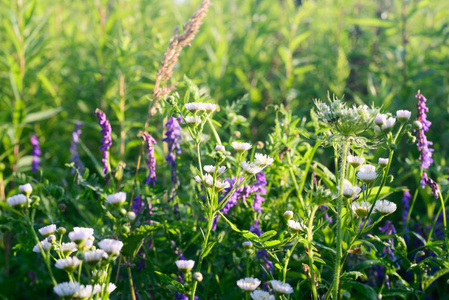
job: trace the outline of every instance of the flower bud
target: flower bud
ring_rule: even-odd
[[[390,144],[390,146],[389,146],[391,150],[393,150],[397,149],[397,145],[395,144]]]
[[[412,136],[407,140],[408,145],[409,144],[412,145],[416,143],[416,137]]]
[[[388,177],[386,178],[388,183],[389,183],[393,182],[394,178],[394,176],[392,175],[388,175],[390,176],[386,176]]]
[[[413,126],[411,124],[407,124],[405,127],[405,131],[410,131],[411,130]]]
[[[246,249],[250,249],[254,246],[253,245],[251,241],[246,241],[242,243],[242,244],[245,250]]]
[[[379,158],[378,163],[381,167],[386,167],[388,164],[389,163],[389,159],[387,158]]]
[[[225,152],[225,146],[221,145],[216,145],[215,149],[216,151]]]
[[[285,211],[283,215],[286,221],[289,221],[293,216],[293,212],[291,211]]]
[[[198,272],[195,272],[193,275],[193,279],[196,281],[201,282],[203,280],[203,276],[202,273]]]
[[[241,133],[239,131],[235,131],[233,134],[236,138],[240,138],[241,137]]]
[[[175,98],[172,96],[170,96],[166,98],[166,102],[171,105],[173,105],[175,102]]]
[[[413,122],[413,129],[417,129],[418,130],[422,129],[422,123],[420,121],[416,120]]]
[[[126,225],[124,225],[121,227],[121,231],[124,233],[129,233],[130,231],[130,227]]]
[[[376,125],[381,126],[385,124],[387,120],[387,116],[384,114],[379,114],[375,117],[375,121],[374,121]]]
[[[51,234],[51,235],[47,237],[47,241],[50,243],[54,243],[56,240],[56,236],[53,234]]]
[[[124,217],[127,213],[127,210],[123,208],[121,210],[120,208],[120,212]]]
[[[263,149],[264,147],[264,143],[262,141],[258,141],[255,146],[256,146],[257,149]]]
[[[28,197],[29,197],[33,190],[33,189],[30,183],[26,183],[25,185],[20,185],[19,188],[20,192],[24,194]]]
[[[136,214],[133,212],[131,211],[127,213],[127,217],[130,222],[133,222],[136,218]]]
[[[64,227],[59,227],[57,230],[60,235],[64,235],[67,231]]]

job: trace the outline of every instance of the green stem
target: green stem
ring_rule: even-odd
[[[207,121],[213,133],[215,139],[218,145],[222,145],[221,139],[220,138],[215,128],[211,119],[209,117]]]
[[[431,230],[430,230],[426,244],[428,244],[432,235],[437,221],[442,211],[443,213],[443,217],[444,231],[445,241],[446,247],[448,247],[447,238],[447,228],[446,221],[445,204],[448,198],[449,194],[449,192],[445,199],[444,200],[440,191],[439,192],[439,197],[441,204],[441,206],[435,217]]]
[[[294,173],[289,152],[287,152],[287,161],[289,165],[289,172],[292,180],[294,184],[298,199],[299,199],[301,203],[302,209],[298,209],[299,214],[300,212],[301,217],[305,217],[304,216],[303,212],[305,208],[305,205],[301,195],[301,191],[299,187],[296,179],[296,175]]]
[[[284,284],[286,280],[286,277],[289,261],[292,254],[294,250],[298,243],[299,243],[300,239],[301,238],[297,237],[295,242],[293,246],[287,254],[285,258],[285,261],[283,271],[283,280]]]
[[[317,293],[315,283],[314,273],[313,254],[313,243],[312,245],[313,237],[313,220],[316,212],[318,208],[318,205],[315,205],[312,210],[312,212],[309,219],[308,230],[308,254],[309,262],[310,282],[311,286],[314,300],[317,300]]]
[[[337,201],[337,220],[336,251],[336,255],[334,276],[333,299],[338,300],[339,298],[339,289],[341,270],[342,248],[342,234],[343,236],[342,227],[343,203],[343,188],[346,170],[346,166],[347,158],[349,147],[349,140],[347,137],[343,144],[342,153],[341,151],[342,158],[341,169],[339,173],[339,187],[340,185],[339,193]]]
[[[128,263],[127,269],[129,278],[129,282],[130,286],[131,294],[133,300],[136,300],[134,289],[133,281],[132,277],[131,268]]]

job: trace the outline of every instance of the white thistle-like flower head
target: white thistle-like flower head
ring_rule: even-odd
[[[238,287],[244,291],[247,292],[251,292],[255,290],[260,284],[261,282],[259,279],[255,278],[248,278],[250,277],[242,279],[241,279],[236,282]]]
[[[377,173],[373,171],[359,171],[357,174],[357,178],[362,181],[368,184],[375,180],[377,177]]]
[[[361,165],[365,162],[365,158],[356,156],[348,155],[347,158],[348,163],[355,168],[359,167]]]
[[[241,165],[242,165],[243,170],[249,174],[256,174],[262,171],[264,169],[253,162],[247,162],[243,161]]]
[[[62,243],[60,248],[62,252],[63,252],[65,256],[69,255],[73,252],[77,251],[78,249],[76,244],[72,242],[68,242],[70,243]]]
[[[204,110],[204,104],[200,102],[194,102],[190,103],[186,103],[184,104],[185,108],[189,111],[194,112],[201,110]]]
[[[248,150],[251,149],[252,145],[248,143],[233,142],[231,145],[237,152],[243,152]]]
[[[120,241],[112,239],[104,239],[98,243],[98,246],[102,249],[110,256],[118,256],[124,244]]]
[[[396,115],[399,120],[399,121],[403,123],[408,121],[409,120],[411,116],[411,112],[407,110],[398,110],[396,113]]]
[[[80,284],[77,282],[64,282],[57,285],[53,288],[54,292],[60,297],[64,299],[72,299],[76,293],[80,290]]]
[[[347,198],[351,198],[354,200],[358,198],[359,196],[357,195],[361,192],[361,188],[357,186],[353,186],[349,180],[345,179],[344,180],[343,187],[343,191],[342,192],[344,197]],[[337,189],[340,189],[340,186],[337,186]]]
[[[287,283],[283,283],[282,281],[276,280],[271,280],[271,285],[274,291],[279,294],[285,294],[285,295],[293,293],[293,288]]]
[[[109,283],[106,290],[107,290],[107,294],[108,292],[109,294],[113,292],[117,287],[114,283]]]
[[[93,238],[94,230],[91,228],[78,227],[74,227],[72,232],[69,232],[68,236],[71,241],[74,242],[79,245],[80,244],[84,241],[89,240],[87,239]]]
[[[195,115],[196,116],[187,116],[185,119],[186,122],[189,126],[194,127],[199,124],[201,123],[201,119],[200,117]]]
[[[378,163],[381,167],[386,167],[388,164],[389,163],[389,159],[387,158],[379,158]]]
[[[385,132],[387,132],[391,130],[395,124],[396,120],[397,119],[393,117],[389,117],[386,121],[384,125],[381,126],[381,130]]]
[[[356,202],[353,203],[351,207],[354,213],[355,213],[360,217],[362,218],[368,215],[368,211],[369,212],[371,208],[371,204],[365,201],[361,201],[360,203]]]
[[[27,200],[26,196],[25,196],[21,194],[17,194],[19,195],[15,195],[8,198],[7,201],[10,206],[14,208],[23,207],[26,202],[27,204]]]
[[[262,154],[260,153],[256,153],[254,162],[259,165],[264,167],[272,164],[274,160],[274,159],[267,155]]]
[[[27,195],[30,195],[32,193],[33,189],[31,184],[29,183],[25,183],[27,184],[21,185],[19,186],[19,190],[22,194],[23,193]]]
[[[40,234],[46,237],[47,237],[52,234],[56,232],[57,228],[56,229],[56,225],[52,224],[41,228],[38,230]]]
[[[208,112],[210,113],[215,111],[217,107],[217,105],[212,103],[204,103],[203,105],[203,109]]]
[[[216,167],[212,165],[207,165],[203,167],[204,171],[208,173],[215,173],[215,171]],[[220,166],[222,167],[218,167],[217,172],[219,174],[221,174],[225,172],[226,170],[226,166]]]
[[[190,272],[193,268],[195,263],[195,261],[191,260],[179,260],[175,262],[179,270],[183,272],[184,273]]]
[[[307,230],[307,226],[302,222],[297,222],[293,220],[289,220],[287,224],[289,228],[290,228],[294,231],[298,232],[299,231],[305,231]]]
[[[268,292],[260,290],[254,290],[250,295],[253,300],[275,300],[275,296],[268,293]]]
[[[375,117],[375,121],[374,121],[376,125],[381,126],[386,123],[387,120],[387,116],[384,114],[379,114]]]
[[[384,216],[385,216],[392,213],[397,210],[397,205],[394,203],[387,200],[379,200],[377,201],[376,201],[374,209],[379,213]]]
[[[84,258],[83,260],[89,265],[94,266],[92,265],[96,265],[104,258],[108,259],[108,256],[105,251],[101,249],[96,249],[98,250],[93,250],[85,252],[84,254]]]
[[[221,145],[216,145],[215,149],[216,151],[225,152],[225,146]]]
[[[376,167],[372,165],[368,164],[364,164],[366,165],[362,165],[359,169],[360,172],[375,172]]]
[[[120,192],[114,194],[108,195],[107,200],[107,202],[111,204],[112,205],[117,206],[121,206],[126,200],[126,193],[124,192]]]
[[[52,245],[48,240],[46,237],[45,239],[39,242],[44,251],[51,249]],[[40,253],[40,249],[38,244],[37,244],[33,247],[32,251],[36,253]]]
[[[70,273],[74,271],[77,266],[79,266],[80,262],[80,260],[76,257],[67,257],[69,258],[59,259],[57,260],[55,264],[55,266],[56,268],[64,270]]]
[[[100,292],[101,292],[101,286],[98,284],[94,285],[96,286],[88,285],[81,285],[79,290],[76,294],[75,297],[79,299],[88,299],[92,296]]]

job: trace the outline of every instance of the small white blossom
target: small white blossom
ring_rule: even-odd
[[[379,200],[377,201],[376,201],[374,209],[382,215],[384,215],[384,216],[392,213],[397,210],[397,205],[394,203],[387,200]]]
[[[379,158],[378,163],[380,166],[385,167],[388,165],[389,161],[389,159],[387,158]]]
[[[77,251],[78,249],[76,244],[72,242],[68,242],[70,243],[62,243],[60,249],[66,256],[72,253],[73,252]]]
[[[245,161],[241,164],[244,171],[250,174],[256,174],[262,171],[263,168],[257,165],[253,162],[245,162]]]
[[[212,165],[207,165],[203,167],[204,171],[208,173],[215,173],[215,171],[216,167]],[[221,174],[225,172],[226,170],[226,166],[220,166],[222,167],[218,167],[217,172],[219,174]]]
[[[376,167],[372,165],[368,164],[364,164],[366,165],[362,165],[359,169],[359,171],[364,172],[375,172]]]
[[[64,282],[57,285],[53,288],[54,291],[59,297],[64,298],[71,299],[80,289],[80,284],[77,282]]]
[[[203,109],[207,111],[208,112],[212,112],[216,110],[217,106],[216,104],[210,103],[204,103],[203,105]]]
[[[225,150],[225,146],[220,145],[216,145],[215,150],[218,151],[224,152]]]
[[[307,226],[302,222],[297,222],[293,220],[289,220],[287,224],[289,228],[290,228],[295,231],[305,231],[307,230]]]
[[[200,117],[195,115],[196,116],[187,116],[185,119],[186,123],[190,126],[194,126],[193,127],[201,123],[201,119]]]
[[[291,219],[292,218],[294,214],[293,211],[285,211],[283,215],[284,217],[287,221]]]
[[[69,258],[59,259],[57,260],[55,264],[55,266],[56,268],[64,270],[68,272],[72,272],[80,263],[80,260],[76,257],[67,257]]]
[[[106,290],[107,290],[108,293],[111,293],[117,288],[115,284],[113,283],[109,283]]]
[[[94,231],[92,228],[76,227],[74,227],[72,232],[69,232],[68,236],[71,241],[76,243],[79,244],[84,241],[92,237],[93,237]]]
[[[204,107],[203,103],[198,103],[192,102],[194,103],[188,103],[184,104],[185,108],[190,111],[193,112],[195,112],[199,110],[203,110],[204,108]]]
[[[265,155],[260,153],[256,153],[254,162],[259,165],[262,166],[267,166],[272,164],[274,160],[274,159],[267,155]]]
[[[47,238],[45,238],[45,239],[39,242],[44,251],[48,251],[46,250],[51,249],[52,245],[53,244],[49,243]],[[36,253],[40,253],[40,249],[38,244],[37,244],[33,247],[32,251]]]
[[[260,284],[261,282],[259,279],[255,278],[248,278],[250,277],[242,279],[241,279],[236,282],[238,287],[244,291],[247,292],[251,292],[255,290]]]
[[[401,121],[399,122],[405,122],[409,120],[411,116],[411,112],[407,110],[398,110],[396,113],[397,118]]]
[[[243,152],[248,150],[251,149],[252,145],[248,143],[233,142],[231,145],[235,150],[239,152]]]
[[[351,209],[352,207],[353,212],[357,214],[360,217],[365,217],[371,209],[371,204],[365,201],[361,201],[360,203],[356,202],[353,203]]]
[[[96,249],[98,250],[93,250],[85,252],[84,255],[84,259],[83,259],[86,263],[90,265],[94,265],[98,264],[101,260],[103,258],[108,258],[108,256],[105,251],[101,249]]]
[[[359,196],[357,195],[361,192],[361,188],[357,186],[353,186],[349,180],[345,179],[344,180],[343,187],[343,191],[342,192],[344,197],[347,198],[351,198],[354,200],[358,198]],[[340,189],[340,186],[337,186],[337,189]]]
[[[390,117],[387,119],[385,124],[381,126],[382,131],[387,131],[391,130],[394,125],[395,125],[396,119],[394,117]]]
[[[56,232],[56,225],[52,224],[47,226],[46,226],[39,229],[39,233],[44,236],[47,237],[52,234]]]
[[[254,290],[250,295],[253,300],[275,300],[275,296],[270,294],[267,292],[260,290]]]
[[[79,290],[76,294],[75,297],[81,299],[87,299],[96,294],[100,292],[101,292],[101,288],[99,284],[97,284],[93,287],[92,285],[81,285]]]
[[[27,184],[21,185],[19,186],[19,190],[20,192],[28,195],[32,193],[33,189],[31,184],[29,183],[25,183]]]
[[[202,180],[200,176],[198,175],[197,174],[194,178],[195,181],[199,183],[202,183]]]
[[[354,167],[355,168],[359,167],[361,165],[365,162],[365,158],[356,156],[348,155],[347,158],[348,163]]]
[[[381,126],[386,123],[387,120],[387,116],[384,114],[379,114],[375,117],[375,121],[374,121],[376,125]]]
[[[126,200],[126,193],[124,192],[121,192],[109,195],[108,194],[107,201],[107,202],[113,205],[119,205],[123,204]]]
[[[196,281],[201,282],[203,280],[203,276],[202,273],[198,272],[195,272],[193,275],[193,279]]]
[[[190,260],[179,260],[175,262],[179,270],[181,270],[183,272],[188,272],[193,269],[195,262],[196,261]]]
[[[108,255],[113,256],[118,256],[124,244],[120,241],[112,239],[104,239],[98,243],[98,246],[105,251]]]
[[[27,201],[27,197],[21,194],[17,194],[19,195],[15,195],[8,198],[7,201],[9,205],[15,208],[15,207],[19,207],[26,203]]]
[[[282,281],[276,280],[271,280],[271,284],[274,291],[279,294],[289,294],[293,293],[293,288],[287,283],[283,283]]]
[[[376,179],[377,177],[377,173],[374,171],[359,171],[357,174],[357,178],[362,181],[366,183],[370,183]]]

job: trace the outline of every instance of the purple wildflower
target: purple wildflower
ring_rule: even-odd
[[[396,231],[394,225],[388,220],[384,223],[386,224],[382,227],[379,227],[379,230],[386,235],[389,235],[396,234]],[[394,255],[393,251],[391,247],[384,247],[383,253],[388,255],[392,261],[393,259],[394,261]],[[394,242],[393,238],[389,238],[389,243],[391,244],[395,243]]]
[[[75,168],[80,169],[84,169],[84,165],[80,158],[78,151],[78,148],[79,138],[82,132],[81,127],[84,125],[78,121],[75,126],[75,129],[72,134],[72,142],[70,148],[71,157],[70,161],[74,163]]]
[[[144,203],[141,195],[139,195],[135,198],[134,198],[132,203],[133,203],[131,207],[132,210],[136,215],[140,213],[144,207]]]
[[[104,112],[101,110],[97,108],[95,111],[99,124],[102,128],[101,133],[103,134],[102,145],[99,149],[103,151],[103,156],[102,160],[103,164],[103,171],[106,176],[108,174],[109,166],[108,160],[109,154],[109,148],[112,144],[111,132],[112,134],[111,126]]]
[[[182,119],[181,117],[176,118],[172,117],[167,121],[166,126],[167,130],[165,134],[166,137],[161,141],[168,143],[168,154],[165,158],[171,168],[171,178],[172,182],[175,187],[179,185],[178,179],[176,175],[176,159],[177,155],[181,154],[181,150],[180,143],[182,136],[180,132],[181,130],[179,123]]]
[[[154,147],[157,143],[155,139],[149,134],[145,132],[145,133],[142,134],[142,138],[146,143],[146,153],[148,156],[148,160],[147,165],[149,169],[149,172],[148,177],[146,183],[147,185],[151,183],[154,187],[156,183],[156,171],[155,173],[156,165],[156,161],[154,153]]]
[[[333,220],[332,217],[329,216],[328,211],[328,206],[326,205],[321,205],[320,208],[322,212],[326,212],[325,213],[324,215],[329,224],[331,224]]]
[[[265,195],[267,191],[266,187],[267,183],[265,174],[264,174],[260,172],[255,176],[256,180],[254,184],[252,185],[250,189],[250,193],[257,193],[254,199],[253,208],[256,212],[261,213],[263,209],[261,206],[265,199],[266,198],[261,195]]]
[[[404,190],[403,195],[402,201],[403,207],[402,222],[405,229],[406,227],[406,223],[408,215],[410,208],[410,201],[412,198],[410,193],[409,190]]]
[[[40,159],[39,157],[42,153],[40,148],[39,145],[38,135],[37,134],[33,134],[30,139],[30,142],[33,147],[32,150],[32,154],[33,158],[32,163],[32,172],[35,173],[36,173],[39,167]]]
[[[428,141],[425,132],[429,131],[429,129],[431,122],[427,120],[427,116],[426,113],[429,109],[426,107],[426,103],[427,99],[418,91],[415,97],[418,99],[417,106],[418,110],[417,119],[422,125],[422,129],[415,130],[417,133],[417,146],[420,152],[419,161],[420,159],[420,164],[422,169],[428,169],[430,165],[433,161],[432,156],[432,152],[435,150],[428,147],[433,144],[431,141]]]
[[[425,185],[426,185],[430,187],[432,191],[432,193],[436,200],[437,198],[438,200],[439,189],[438,184],[433,180],[429,177],[428,177],[426,172],[424,172],[421,181],[421,185],[423,189]]]
[[[180,292],[176,292],[175,295],[175,296],[174,300],[189,300],[189,297],[187,295],[179,293]],[[198,296],[195,296],[194,299],[197,300],[198,298]]]

